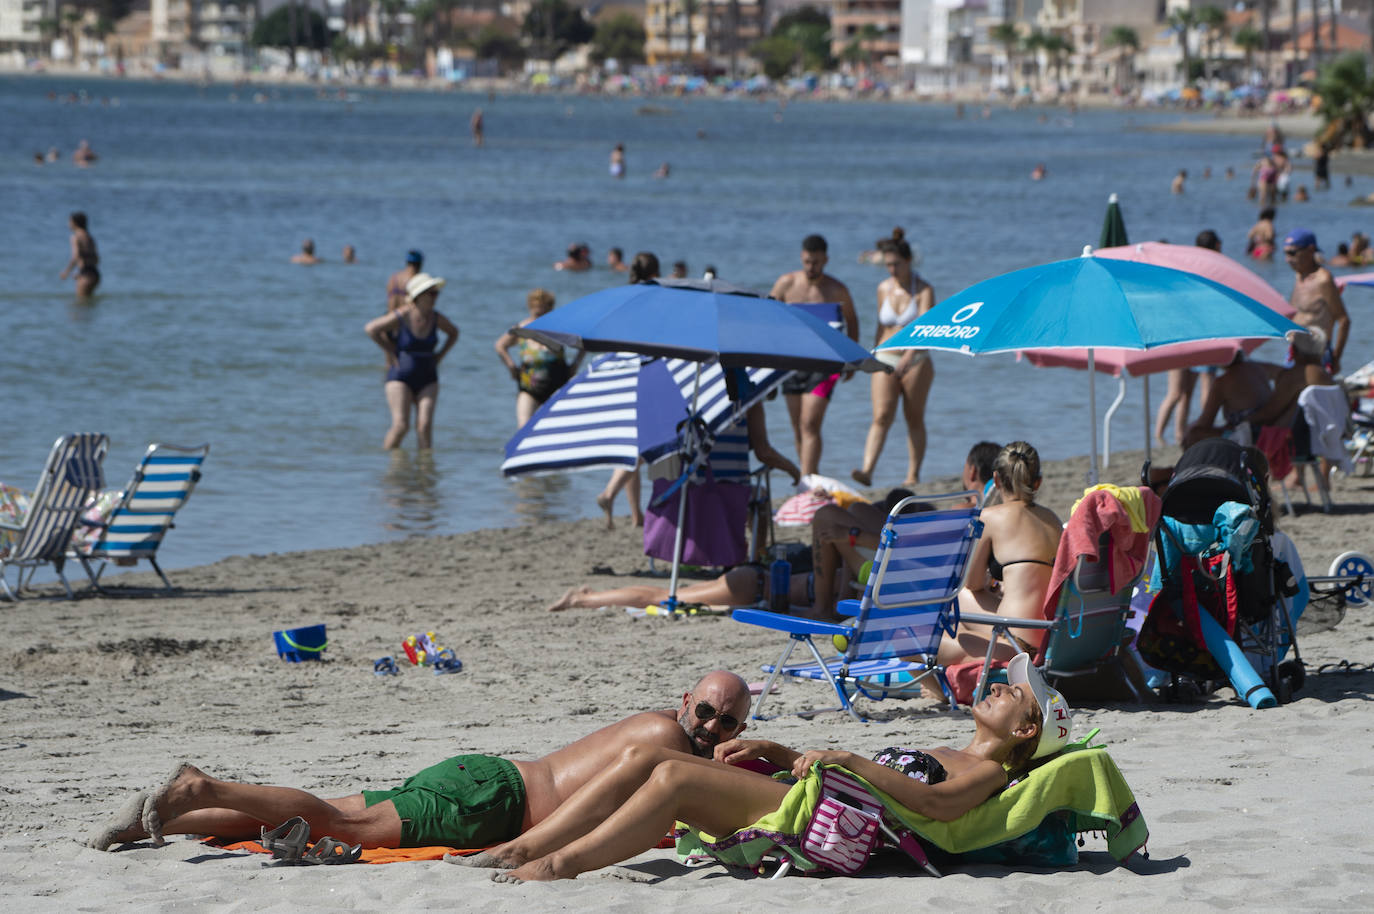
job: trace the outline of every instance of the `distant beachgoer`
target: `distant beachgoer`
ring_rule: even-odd
[[[655,179],[665,179],[669,177],[671,172],[671,166],[669,162],[665,161],[660,164],[654,175]]]
[[[1252,170],[1251,184],[1248,195],[1252,199],[1257,197],[1262,208],[1273,207],[1277,201],[1277,180],[1278,170],[1274,159],[1266,153],[1256,163]]]
[[[1295,202],[1309,202],[1310,198],[1306,185],[1298,185],[1294,193],[1293,198]]]
[[[674,261],[671,272],[671,278],[676,279],[683,279],[687,278],[688,272],[688,267],[686,262],[682,260]]]
[[[1257,222],[1251,227],[1247,234],[1247,254],[1256,260],[1272,260],[1275,248],[1276,233],[1273,221],[1277,211],[1271,206],[1263,209],[1259,214]]]
[[[290,261],[292,264],[307,265],[315,265],[324,262],[315,255],[315,245],[313,239],[307,238],[302,243],[300,252],[292,256]]]
[[[50,163],[58,161],[60,158],[60,151],[55,145],[49,148],[46,154],[46,160]]]
[[[1292,163],[1285,150],[1280,147],[1275,149],[1272,155],[1272,159],[1275,169],[1274,188],[1279,200],[1287,202],[1292,173]]]
[[[536,409],[550,398],[570,377],[577,365],[569,366],[565,359],[563,347],[549,347],[533,339],[518,337],[509,329],[495,343],[496,352],[518,386],[516,409],[517,427],[524,427]],[[544,288],[532,290],[527,297],[528,315],[515,326],[522,327],[551,311],[555,303],[555,297]],[[509,351],[514,346],[519,354],[519,364],[512,358]]]
[[[718,275],[718,271],[714,265],[707,265],[703,272],[703,279],[708,281],[716,279]]]
[[[1188,434],[1192,398],[1199,376],[1202,380],[1201,398],[1205,402],[1209,400],[1216,370],[1214,365],[1196,368],[1175,368],[1168,371],[1168,390],[1156,413],[1154,433],[1156,442],[1162,446],[1166,443],[1164,437],[1171,415],[1174,419],[1175,443],[1182,447]],[[1199,233],[1194,245],[1221,253],[1221,240],[1214,230],[1206,229]]]
[[[1211,166],[1205,166],[1201,176],[1205,180],[1210,179],[1212,172]]]
[[[1171,182],[1171,193],[1176,195],[1184,193],[1187,174],[1186,170],[1180,169]]]
[[[1371,251],[1369,237],[1361,232],[1357,231],[1352,234],[1349,250],[1351,265],[1367,265],[1374,257],[1374,251]]]
[[[789,304],[810,303],[832,303],[840,305],[846,334],[857,342],[859,325],[852,298],[846,286],[824,272],[828,259],[828,244],[822,236],[814,234],[803,239],[801,254],[802,269],[781,275],[770,290],[770,297]],[[796,371],[782,386],[792,423],[799,464],[803,475],[817,474],[822,451],[821,427],[832,395],[842,375]]]
[[[1227,166],[1225,170],[1224,176],[1226,180],[1232,180],[1235,176],[1235,172],[1233,166]]]
[[[608,250],[606,262],[608,268],[614,272],[628,272],[629,266],[623,261],[623,250],[618,247],[613,247]]]
[[[607,529],[614,529],[613,511],[615,498],[622,489],[626,489],[633,526],[644,527],[644,516],[641,506],[641,487],[640,468],[643,461],[638,461],[633,469],[618,468],[613,471],[604,489],[596,498],[597,505],[605,514]],[[660,265],[657,257],[651,252],[644,251],[636,254],[628,272],[628,284],[641,284],[660,278]]]
[[[351,244],[345,244],[342,250],[342,262],[346,264],[352,264],[356,263],[356,248]]]
[[[1322,144],[1318,155],[1315,159],[1313,169],[1315,190],[1324,190],[1330,188],[1330,147],[1326,144]]]
[[[484,145],[484,116],[482,107],[478,107],[474,111],[470,119],[470,128],[474,146],[481,147]]]
[[[72,155],[72,162],[79,167],[88,167],[97,160],[98,156],[91,148],[88,140],[82,138]]]
[[[624,178],[626,170],[625,148],[623,144],[617,144],[613,149],[610,156],[609,171],[610,175],[615,178]]]
[[[442,359],[458,340],[459,329],[435,308],[439,291],[445,285],[445,279],[418,272],[406,285],[408,305],[371,320],[364,330],[387,355],[388,369],[384,389],[392,420],[382,446],[387,449],[398,447],[409,428],[411,409],[415,409],[417,445],[422,449],[432,448],[432,424],[439,388],[437,368]],[[440,330],[447,336],[442,346],[437,345]]]
[[[579,272],[590,270],[593,266],[590,257],[590,247],[581,242],[572,244],[568,247],[565,259],[553,264],[553,268],[560,271]]]
[[[1326,265],[1330,267],[1342,268],[1354,265],[1349,255],[1350,249],[1349,244],[1342,242],[1337,244],[1337,254],[1327,260]]]
[[[69,219],[71,255],[68,263],[59,276],[64,282],[75,269],[75,286],[77,297],[88,298],[100,283],[99,260],[96,244],[88,229],[88,221],[85,213],[78,211],[70,214]]]
[[[45,165],[45,159],[43,154],[40,150],[33,154],[33,159],[36,165],[41,166]]]
[[[387,312],[393,312],[404,306],[407,302],[406,285],[413,277],[422,271],[424,258],[422,252],[418,250],[411,250],[407,253],[404,267],[392,274],[388,281],[387,288]]]
[[[1341,361],[1350,330],[1350,320],[1342,299],[1341,293],[1329,271],[1318,263],[1316,257],[1319,250],[1315,235],[1306,229],[1295,229],[1285,236],[1283,246],[1285,258],[1295,274],[1295,283],[1289,302],[1297,309],[1292,321],[1306,328],[1321,330],[1327,343],[1320,363],[1329,373],[1339,373]]]
[[[958,597],[963,611],[987,613],[1011,618],[1040,619],[1062,531],[1062,523],[1052,510],[1035,503],[1035,495],[1041,484],[1040,460],[1036,449],[1022,440],[1005,445],[994,463],[994,477],[1002,503],[984,509],[980,517],[985,529],[970,558],[968,582]],[[956,637],[945,636],[938,652],[939,663],[943,665],[985,659],[991,637],[990,627],[960,623]],[[1011,635],[1018,648],[1010,648],[1000,638],[993,656],[1007,661],[1019,648],[1034,654],[1044,637],[1044,632],[1026,630],[1024,635]]]
[[[934,375],[934,365],[926,349],[877,351],[877,358],[892,368],[892,372],[874,372],[871,376],[872,421],[867,434],[862,465],[851,472],[852,477],[865,487],[872,486],[872,477],[900,402],[907,427],[908,470],[903,486],[912,487],[919,483],[927,439],[924,415]],[[880,344],[935,305],[935,292],[912,268],[912,250],[899,226],[884,244],[885,265],[890,275],[877,286],[878,311],[874,347]]]
[[[1047,169],[1044,163],[1037,163],[1034,167],[1031,174],[1031,180],[1036,181],[1043,180],[1047,175]]]

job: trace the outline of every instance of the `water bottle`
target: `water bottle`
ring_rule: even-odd
[[[770,566],[770,608],[773,612],[785,614],[790,611],[790,600],[789,596],[790,588],[791,566],[785,557],[786,553],[784,545],[776,545],[774,549],[774,559]]]

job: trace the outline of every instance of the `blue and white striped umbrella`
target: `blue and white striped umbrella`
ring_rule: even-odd
[[[791,373],[781,369],[746,369],[749,383],[738,404],[728,398],[723,368],[716,362],[701,363],[679,359],[665,359],[629,353],[612,353],[598,356],[548,400],[506,444],[502,472],[507,476],[604,467],[633,467],[642,455],[649,463],[679,451],[678,425],[687,418],[699,364],[701,368],[697,413],[712,438],[737,419]]]

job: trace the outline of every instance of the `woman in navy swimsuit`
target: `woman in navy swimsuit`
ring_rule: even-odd
[[[417,443],[422,450],[432,448],[432,423],[439,389],[437,365],[458,339],[459,329],[435,308],[439,291],[446,284],[444,279],[419,272],[406,283],[407,306],[368,322],[364,330],[387,355],[388,370],[384,387],[392,421],[384,440],[384,448],[391,449],[399,446],[409,427],[411,409],[415,409]],[[447,336],[441,347],[437,342],[440,330]]]

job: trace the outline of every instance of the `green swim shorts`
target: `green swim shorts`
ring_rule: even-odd
[[[482,848],[513,839],[520,834],[526,803],[524,782],[515,766],[505,759],[481,755],[462,755],[440,762],[407,779],[400,788],[382,791],[361,791],[367,807],[390,799],[401,820],[401,847],[447,846],[458,848]]]

